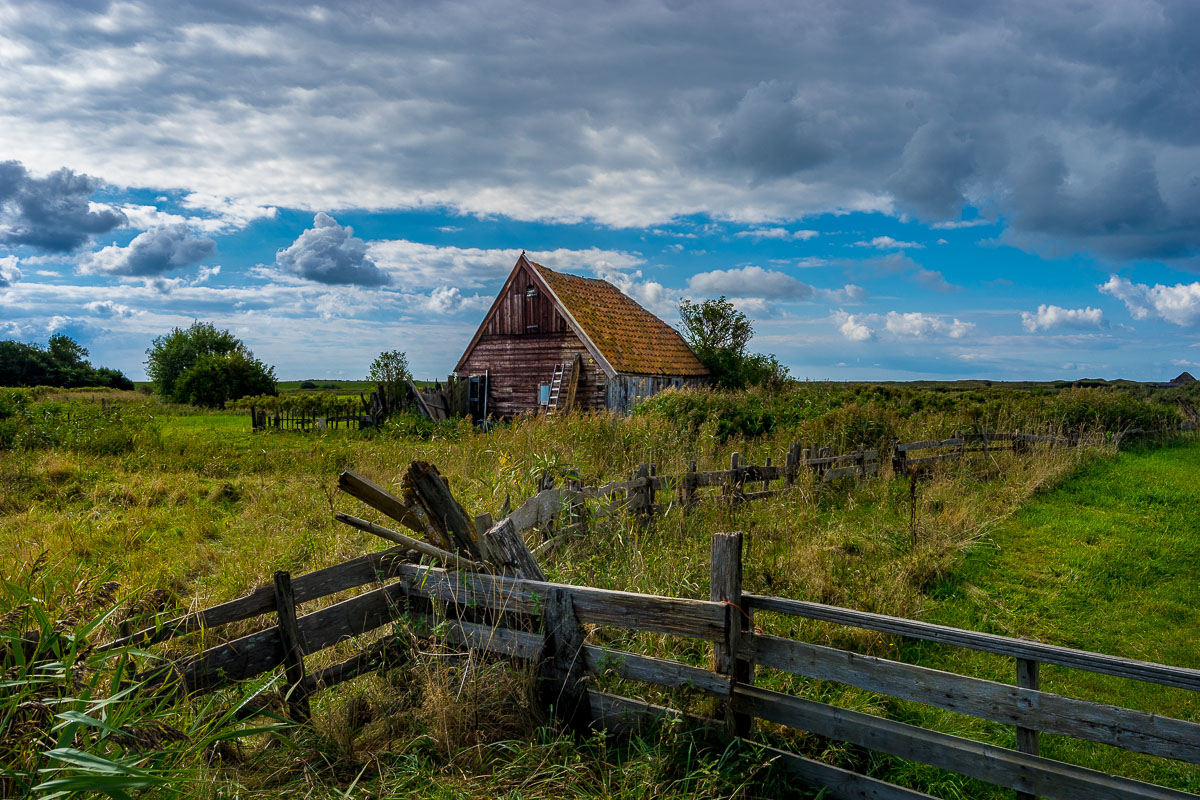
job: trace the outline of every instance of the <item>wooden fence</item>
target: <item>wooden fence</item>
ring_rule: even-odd
[[[814,603],[743,592],[740,532],[713,536],[709,600],[678,598],[555,583],[520,577],[520,568],[463,571],[412,563],[409,548],[397,547],[292,579],[286,572],[250,595],[128,636],[108,646],[144,645],[262,615],[274,615],[274,626],[212,647],[176,667],[176,675],[188,692],[208,692],[282,667],[289,713],[298,720],[308,719],[310,694],[408,656],[414,648],[392,635],[342,663],[308,674],[303,658],[389,623],[402,622],[421,635],[436,634],[450,644],[538,664],[542,695],[564,723],[622,729],[679,712],[591,688],[599,675],[717,697],[720,719],[701,721],[722,736],[752,738],[757,718],[943,769],[1016,790],[1023,796],[1087,800],[1099,798],[1182,798],[1194,795],[1045,758],[1038,755],[1038,732],[1068,736],[1200,765],[1200,724],[1054,694],[1038,688],[1038,666],[1044,663],[1200,692],[1200,670],[1180,668]],[[987,652],[1014,659],[1015,686],[762,633],[755,625],[755,615],[766,611]],[[755,679],[767,669],[843,684],[1016,727],[1018,748],[1012,750],[763,688]],[[928,795],[769,747],[768,753],[810,785],[824,786],[832,798],[922,798]],[[712,665],[703,667],[587,643],[582,624],[682,637],[711,643]],[[299,616],[296,608],[325,596],[363,586],[374,587],[348,600]],[[248,705],[245,716],[262,710]]]
[[[738,452],[731,455],[729,470],[699,471],[694,460],[685,473],[668,476],[659,475],[655,464],[640,464],[626,480],[588,487],[568,472],[564,486],[555,488],[553,476],[544,473],[538,493],[521,504],[510,516],[520,533],[556,522],[576,531],[589,521],[619,514],[663,514],[675,504],[687,508],[703,500],[748,501],[771,497],[792,486],[808,471],[816,482],[828,483],[846,478],[861,478],[878,474],[881,462],[879,449],[860,447],[847,453],[833,454],[831,447],[790,443],[781,466],[767,456],[763,465],[750,465]],[[936,464],[1005,451],[1026,454],[1038,446],[1055,447],[1079,446],[1079,438],[1013,433],[957,433],[950,439],[903,443],[894,439],[890,460],[895,475],[921,476]],[[491,515],[483,515],[476,527],[491,527]],[[915,457],[909,454],[917,452],[930,453]]]

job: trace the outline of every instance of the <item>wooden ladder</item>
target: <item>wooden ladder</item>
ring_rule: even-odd
[[[563,379],[565,364],[556,364],[550,386],[549,397],[546,406],[546,415],[552,415],[557,408]]]

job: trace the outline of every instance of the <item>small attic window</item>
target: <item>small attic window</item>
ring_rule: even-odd
[[[536,286],[530,283],[525,290],[525,297],[530,298],[538,296],[538,291]]]

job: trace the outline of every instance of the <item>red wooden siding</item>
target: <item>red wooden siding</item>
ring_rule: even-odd
[[[569,330],[567,322],[557,310],[553,301],[533,280],[527,269],[522,267],[509,285],[494,314],[488,320],[484,335],[518,336],[565,332]],[[536,296],[527,296],[528,286],[534,286],[537,292]]]
[[[460,369],[460,374],[479,375],[487,370],[489,378],[488,410],[490,415],[503,418],[538,410],[538,385],[550,382],[555,366],[572,360],[576,354],[581,355],[584,367],[576,397],[578,408],[605,408],[608,380],[577,336],[570,329],[559,332],[515,335],[484,333]],[[514,304],[519,310],[522,304]]]

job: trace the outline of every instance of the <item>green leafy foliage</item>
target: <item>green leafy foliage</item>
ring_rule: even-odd
[[[147,372],[159,396],[168,401],[217,408],[229,400],[252,394],[275,394],[276,378],[273,368],[256,359],[241,341],[225,330],[219,330],[211,323],[196,321],[187,329],[176,328],[168,335],[157,337],[147,351]]]
[[[46,347],[35,344],[25,344],[11,340],[0,341],[0,385],[13,387],[46,386],[69,388],[76,387],[103,387],[119,389],[133,389],[133,383],[120,371],[106,367],[93,368],[87,359],[88,350],[63,333],[51,336]]]
[[[382,387],[386,396],[385,400],[389,408],[394,408],[398,406],[405,395],[407,383],[412,377],[408,367],[406,354],[400,350],[383,351],[371,364],[367,379]]]
[[[680,302],[680,311],[684,338],[700,360],[709,371],[713,384],[721,389],[734,389],[749,386],[766,386],[777,388],[787,382],[788,370],[774,355],[751,354],[745,349],[753,334],[753,326],[747,316],[723,296],[715,300],[711,299],[698,303],[685,299]]]

